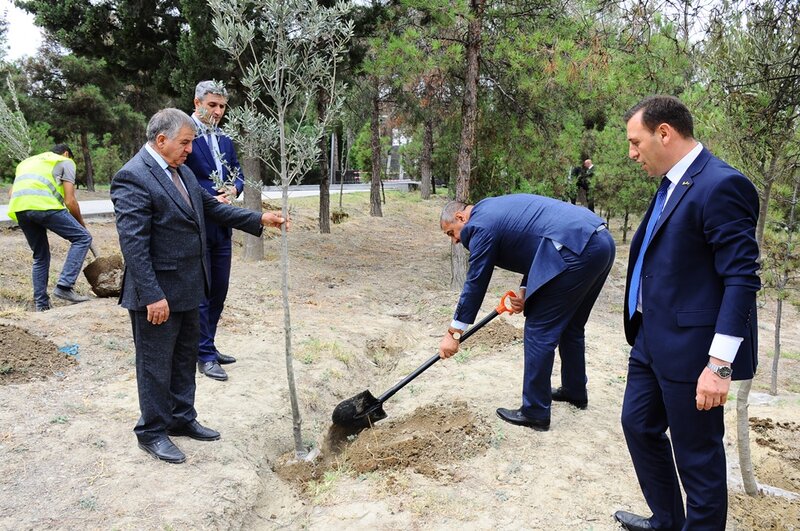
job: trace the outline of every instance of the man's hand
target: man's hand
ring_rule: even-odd
[[[696,406],[698,410],[709,410],[715,407],[724,405],[726,403],[731,381],[730,377],[723,379],[718,376],[707,367],[703,369],[698,381],[696,391]]]
[[[286,223],[287,231],[290,225],[290,220],[284,219],[280,213],[276,212],[266,212],[262,214],[261,223],[262,226],[269,226],[273,227],[280,228],[282,224]]]
[[[520,287],[520,295],[509,296],[507,301],[510,305],[512,315],[513,314],[517,314],[523,312],[524,308],[525,300],[525,289]]]
[[[440,358],[446,359],[454,355],[458,351],[460,346],[460,342],[452,337],[449,330],[443,337],[440,343],[439,354]]]
[[[218,202],[225,204],[230,204],[231,202],[228,198],[226,194],[223,193],[221,194],[214,197],[218,200]]]
[[[163,299],[147,305],[147,320],[154,325],[159,325],[165,322],[169,317],[169,312],[170,314],[168,303],[166,299]]]

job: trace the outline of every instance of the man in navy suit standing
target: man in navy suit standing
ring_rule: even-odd
[[[727,488],[723,414],[731,379],[752,379],[757,363],[756,293],[760,288],[756,234],[758,196],[755,187],[744,175],[713,155],[693,138],[693,118],[683,103],[671,96],[651,96],[641,101],[626,114],[629,157],[640,164],[649,175],[661,178],[661,185],[631,243],[624,315],[625,334],[631,347],[621,423],[638,479],[652,516],[646,518],[621,510],[613,516],[627,530],[725,530],[727,510]],[[685,490],[686,504],[682,500],[680,483]]]
[[[542,431],[549,430],[552,400],[568,402],[582,410],[588,406],[584,327],[614,261],[615,245],[603,220],[585,208],[542,196],[519,194],[484,199],[473,206],[454,201],[444,206],[439,225],[453,243],[460,243],[470,251],[468,275],[449,329],[440,342],[440,356],[447,359],[458,351],[461,334],[475,319],[485,295],[495,266],[522,274],[519,295],[509,300],[515,312],[524,311],[525,317],[522,405],[517,409],[498,408],[496,413],[504,421]],[[550,379],[557,345],[561,359],[561,387],[552,390]]]
[[[197,129],[191,152],[185,163],[191,169],[200,185],[220,202],[228,203],[243,191],[244,179],[232,140],[221,133],[218,126],[227,108],[228,94],[223,85],[215,81],[201,81],[196,87],[194,100],[195,110],[192,117]],[[198,358],[198,371],[214,380],[225,381],[229,377],[221,365],[236,362],[235,357],[220,353],[215,344],[215,336],[229,287],[232,253],[232,229],[207,220],[206,227],[208,262],[210,266],[211,290],[200,306],[201,335]]]

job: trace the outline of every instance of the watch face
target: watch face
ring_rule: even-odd
[[[727,378],[731,376],[732,375],[732,371],[731,367],[723,366],[718,369],[717,374],[722,378]]]
[[[462,339],[461,338],[461,333],[457,333],[457,332],[452,334],[453,339],[458,340]]]

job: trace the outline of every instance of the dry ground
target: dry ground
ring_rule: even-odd
[[[156,462],[136,447],[132,428],[138,416],[133,348],[127,314],[110,299],[98,299],[72,306],[59,303],[48,313],[30,313],[30,253],[19,230],[1,229],[0,282],[0,529],[79,528],[150,529],[453,529],[497,529],[614,530],[614,510],[646,511],[618,425],[628,352],[620,326],[627,246],[620,243],[616,221],[611,225],[619,244],[616,263],[587,328],[590,407],[586,412],[555,403],[551,431],[542,433],[506,425],[494,416],[495,407],[518,407],[522,372],[521,317],[500,317],[471,339],[455,358],[437,363],[384,404],[390,417],[355,437],[332,441],[329,417],[337,403],[368,388],[377,396],[432,355],[451,316],[457,294],[449,291],[449,245],[436,226],[442,198],[423,203],[411,195],[391,193],[382,218],[369,218],[366,194],[347,194],[343,200],[350,217],[327,235],[316,234],[315,198],[293,201],[295,223],[290,237],[292,346],[303,421],[303,441],[322,450],[314,464],[293,462],[292,422],[286,383],[278,242],[273,236],[266,239],[267,260],[254,264],[234,258],[232,286],[218,336],[218,347],[240,360],[229,367],[230,381],[221,383],[198,375],[197,405],[200,421],[223,432],[221,441],[210,443],[175,439],[189,457],[183,466]],[[752,448],[759,482],[799,493],[800,489],[800,329],[794,309],[786,315],[778,397],[766,396],[772,341],[772,302],[766,301],[760,315],[762,364],[750,405]],[[750,498],[740,493],[735,458],[735,413],[732,401],[727,411],[731,473],[729,529],[800,529],[800,502],[769,496]],[[111,221],[95,221],[89,226],[103,255],[117,251],[115,228]],[[483,309],[488,312],[504,291],[518,285],[516,276],[498,270]],[[68,246],[56,237],[53,241],[52,283]],[[89,293],[85,279],[79,280],[78,291]]]

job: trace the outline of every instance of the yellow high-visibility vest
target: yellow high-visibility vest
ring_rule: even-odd
[[[36,210],[60,210],[65,208],[63,183],[52,175],[56,164],[71,159],[51,152],[46,152],[28,158],[19,163],[16,168],[16,174],[12,190],[12,194],[7,213],[12,220],[17,221],[16,213],[21,211]]]

